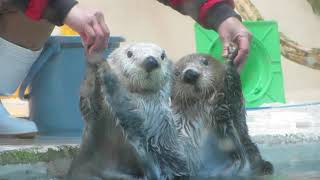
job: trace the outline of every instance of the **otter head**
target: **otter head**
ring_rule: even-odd
[[[223,88],[224,72],[224,67],[222,63],[208,55],[202,54],[190,54],[180,59],[175,65],[173,82],[172,89],[172,97],[173,103],[178,102],[187,103],[207,100],[213,97],[217,92]]]
[[[108,60],[111,67],[120,77],[121,79],[127,87],[129,91],[134,92],[156,92],[162,89],[167,84],[171,77],[171,73],[172,63],[168,58],[164,50],[158,46],[154,44],[148,43],[133,43],[117,49],[111,54]]]

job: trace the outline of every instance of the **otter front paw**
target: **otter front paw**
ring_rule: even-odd
[[[262,161],[262,162],[257,165],[258,166],[252,167],[252,173],[255,175],[270,175],[274,173],[274,169],[272,164],[268,161]]]

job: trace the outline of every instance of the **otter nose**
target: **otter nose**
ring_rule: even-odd
[[[150,56],[148,57],[144,60],[144,67],[147,72],[150,72],[159,67],[159,63],[158,62],[154,57]]]
[[[187,83],[188,83],[192,84],[196,82],[200,75],[197,71],[190,69],[188,69],[184,74],[183,80]]]

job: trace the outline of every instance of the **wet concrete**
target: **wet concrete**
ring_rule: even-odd
[[[274,145],[263,147],[261,147],[262,153],[267,159],[274,163],[277,174],[288,177],[288,179],[310,179],[308,180],[315,179],[320,179],[320,143],[305,144],[301,143],[302,144],[290,144]]]
[[[274,179],[303,180],[320,179],[320,150],[320,143],[309,144],[305,144],[267,145],[259,145],[262,153],[265,158],[273,163],[275,167],[275,175],[265,178],[273,180]],[[0,166],[0,179],[50,179],[55,178],[57,179],[63,177],[67,171],[71,161],[71,157],[63,157],[59,158],[53,159],[47,162],[37,162],[30,164],[27,163],[23,164],[9,164]],[[247,166],[243,174],[249,170]],[[243,179],[249,179],[248,177]]]
[[[294,135],[298,135],[305,140],[309,138],[319,137],[320,133],[320,103],[312,103],[308,104],[284,104],[267,105],[263,107],[256,109],[249,109],[247,112],[248,115],[247,122],[252,136],[265,135],[287,135],[289,134]]]

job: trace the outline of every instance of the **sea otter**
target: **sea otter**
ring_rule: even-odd
[[[173,113],[169,106],[169,98],[171,94],[172,70],[172,64],[165,54],[164,50],[153,44],[139,43],[128,45],[118,49],[112,53],[106,62],[91,61],[88,66],[88,72],[82,88],[81,108],[85,119],[91,119],[94,123],[87,122],[86,130],[84,134],[84,141],[82,147],[82,158],[78,158],[90,166],[97,167],[96,159],[103,165],[105,160],[96,158],[88,159],[89,155],[99,149],[101,154],[117,162],[122,168],[118,166],[109,173],[110,168],[105,169],[101,177],[111,177],[116,174],[116,177],[139,177],[144,176],[150,179],[171,179],[175,176],[206,176],[223,174],[227,167],[232,165],[229,160],[217,147],[217,137],[205,129],[205,124],[198,123],[191,125],[198,128],[198,132],[192,136],[186,135],[187,129],[181,130],[181,122],[186,119],[183,113]],[[110,151],[103,152],[107,145],[103,139],[116,139],[115,147],[123,147],[123,151],[114,157],[119,157],[123,153],[133,155],[132,160],[136,166],[132,170],[130,165],[126,166],[119,159],[110,157]],[[225,145],[232,149],[232,145],[226,137]],[[77,167],[82,162],[78,160],[73,163]],[[84,172],[91,168],[82,165]],[[99,166],[97,173],[107,166]],[[241,159],[239,154],[235,159]],[[112,115],[111,119],[105,117]],[[197,117],[191,116],[196,121]],[[237,155],[237,151],[232,155]],[[210,162],[208,166],[205,165]]]
[[[178,61],[175,65],[172,89],[172,107],[175,113],[183,116],[177,123],[181,132],[192,139],[194,143],[199,145],[201,159],[210,165],[210,161],[208,161],[208,156],[215,156],[209,152],[215,145],[208,147],[208,142],[216,142],[220,150],[227,153],[230,158],[235,162],[239,162],[238,171],[244,167],[247,156],[250,163],[250,167],[255,175],[273,174],[273,167],[270,162],[263,160],[257,146],[252,141],[249,136],[246,121],[246,114],[241,86],[241,81],[238,73],[232,62],[235,53],[235,49],[230,49],[229,57],[226,63],[222,63],[208,55],[196,53],[185,56]],[[210,174],[210,170],[202,172],[205,174]]]
[[[169,106],[170,90],[171,90],[172,64],[171,60],[167,57],[163,49],[154,44],[148,43],[132,43],[117,49],[108,57],[107,61],[102,61],[98,65],[96,60],[91,61],[95,65],[91,65],[91,72],[89,72],[82,88],[84,96],[81,100],[82,110],[87,124],[82,147],[82,159],[88,159],[89,154],[98,151],[110,159],[114,160],[126,168],[130,168],[121,163],[128,156],[133,156],[138,158],[133,158],[136,165],[130,172],[137,172],[141,169],[145,177],[149,179],[166,179],[175,176],[185,175],[189,172],[189,168],[187,160],[183,151],[183,141],[179,136],[175,123],[173,114]],[[117,142],[113,144],[117,150],[120,146],[124,152],[102,152],[109,148],[106,146],[111,142]],[[98,159],[100,164],[103,163],[104,159]],[[78,159],[75,164],[80,164]],[[115,167],[120,172],[121,168]],[[110,154],[115,155],[112,159]],[[110,142],[104,139],[110,139]],[[94,144],[94,148],[90,147]]]
[[[74,159],[68,172],[67,179],[140,179],[144,178],[145,174],[143,170],[142,163],[135,149],[126,139],[126,135],[122,127],[118,125],[118,121],[109,104],[105,101],[105,97],[101,90],[104,85],[99,77],[98,68],[106,61],[97,56],[95,57],[89,57],[86,68],[86,73],[80,91],[80,108],[85,123],[80,151],[78,155]]]
[[[185,178],[194,176],[201,177],[207,176],[229,175],[233,172],[234,161],[218,148],[219,144],[216,135],[206,130],[206,124],[192,124],[199,131],[192,136],[186,135],[189,130],[181,128],[181,122],[186,118],[183,113],[176,111],[173,113],[169,106],[169,99],[171,95],[171,85],[173,76],[170,61],[166,60],[166,56],[163,51],[155,51],[156,48],[147,50],[144,46],[154,47],[155,45],[146,44],[138,46],[129,46],[113,53],[108,60],[109,63],[104,63],[104,67],[100,69],[100,75],[104,80],[104,93],[107,101],[111,106],[119,120],[121,126],[123,127],[131,142],[135,142],[135,146],[143,158],[147,157],[146,162],[151,163],[146,167],[153,167],[153,169],[161,169],[158,175],[152,177],[157,178],[172,178],[173,176]],[[228,137],[236,139],[237,135],[230,137],[232,135],[227,128],[228,135],[225,139],[225,144],[232,149],[232,142],[228,142]],[[236,159],[240,159],[238,148],[233,154]],[[190,116],[195,122],[198,117],[194,116]],[[152,51],[153,57],[149,56]]]

